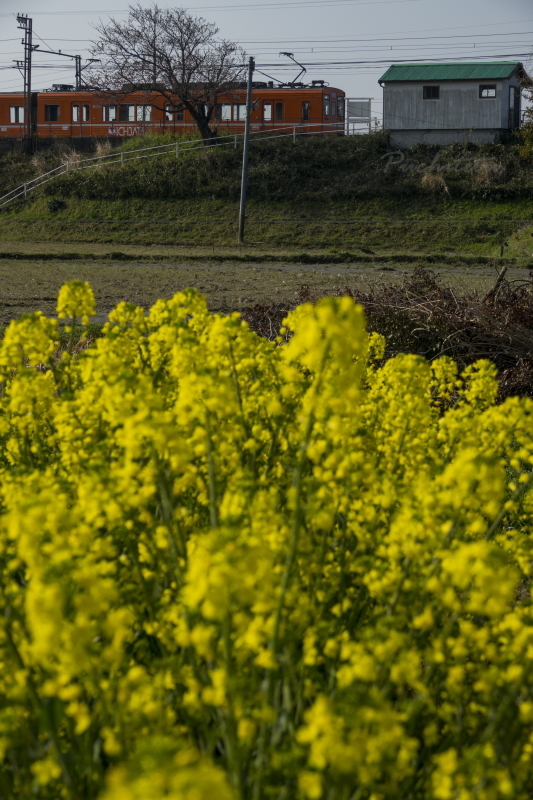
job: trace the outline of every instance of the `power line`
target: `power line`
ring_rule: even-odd
[[[477,33],[445,36],[432,36],[418,37],[410,36],[387,38],[382,37],[373,39],[365,38],[358,38],[332,37],[324,36],[317,39],[287,38],[280,39],[272,38],[260,40],[248,40],[244,39],[238,40],[238,44],[263,44],[290,43],[307,43],[312,44],[316,43],[333,44],[350,43],[391,42],[398,41],[402,42],[411,41],[434,41],[442,39],[450,40],[453,39],[465,39],[472,40],[485,37],[516,36],[529,36],[533,35],[533,31],[510,31],[501,33],[475,34]],[[49,37],[47,41],[70,42],[88,42],[92,43],[94,39],[54,38]],[[17,39],[5,39],[0,42],[15,41]]]
[[[35,32],[35,36],[50,49],[52,49],[51,45],[40,36],[36,33]]]
[[[311,49],[300,49],[299,54],[340,53],[362,52],[379,53],[397,53],[401,51],[412,51],[416,48],[409,46],[397,46],[393,48],[377,47],[367,47],[323,48],[319,47],[315,47]],[[437,51],[441,49],[451,53],[455,52],[459,53],[475,49],[476,53],[481,53],[485,52],[487,48],[492,48],[495,43],[487,43],[475,48],[466,44],[462,45],[458,44],[454,45],[434,45],[418,46],[415,50],[419,53],[425,50]],[[256,55],[260,54],[267,55],[277,55],[277,49],[266,48],[262,49],[259,48],[254,51]],[[513,46],[514,42],[501,43],[509,46]]]
[[[85,39],[55,38],[51,38],[49,37],[48,41],[57,41],[62,42],[60,41],[69,42],[93,42],[93,39]]]
[[[349,60],[342,60],[334,61],[330,60],[307,62],[308,66],[322,71],[337,70],[339,67],[353,71],[370,69],[378,65],[391,64],[391,58],[386,59],[369,59],[353,61]],[[465,56],[461,57],[456,56],[442,57],[442,63],[453,63],[457,61],[470,61],[487,59],[488,53],[478,57]],[[293,67],[281,65],[277,63],[257,63],[257,69],[270,69],[280,72],[291,72]],[[48,69],[52,67],[54,71],[67,69],[71,69],[71,65],[67,64],[50,65],[50,64],[43,65],[33,64],[34,68],[43,69]],[[527,58],[531,53],[509,53],[489,56],[493,58]],[[428,63],[426,59],[395,59],[393,63]],[[1,70],[14,69],[14,67],[0,67]],[[16,80],[3,83],[16,83]]]
[[[129,11],[124,9],[120,10],[88,10],[66,11],[28,11],[28,14],[32,14],[32,16],[56,16],[89,15],[98,14],[129,13]],[[0,13],[0,17],[15,17],[15,13]]]
[[[386,59],[370,59],[358,61],[323,61],[307,62],[307,66],[325,68],[323,67],[374,64],[391,64],[391,58]],[[528,57],[532,54],[528,52],[526,53],[517,53],[495,54],[489,57],[494,59],[515,58],[523,58]],[[443,62],[454,63],[452,59],[457,59],[457,61],[469,61],[483,59],[487,59],[488,53],[478,57],[465,56],[459,57],[455,56],[448,58],[444,57]],[[258,68],[266,69],[267,68],[287,71],[292,68],[281,64],[277,63],[265,63],[257,64]],[[427,59],[395,59],[393,63],[416,64],[431,64],[436,62],[428,62]]]
[[[363,39],[351,38],[347,39],[339,37],[334,37],[334,43],[350,42],[359,43],[359,42],[366,43],[373,41],[377,42],[406,41],[416,41],[463,38],[470,39],[476,38],[503,36],[512,36],[533,35],[533,31],[523,31],[519,32],[512,32],[465,35],[467,34],[444,36],[408,37],[397,37],[388,39],[382,37],[374,39],[362,38]],[[323,37],[319,39],[291,39],[287,38],[283,39],[253,40],[240,40],[240,44],[257,44],[281,42],[293,42],[304,43],[323,42],[329,37]]]
[[[59,70],[55,69],[54,70],[48,73],[40,74],[39,77],[40,79],[56,75],[58,71]],[[1,83],[5,86],[6,85],[15,84],[20,82],[20,79],[16,80],[10,81],[4,81]],[[61,67],[62,70],[65,67]]]
[[[474,36],[462,36],[440,37],[415,37],[411,39],[400,38],[386,39],[340,39],[332,43],[329,47],[327,42],[312,48],[312,52],[318,51],[335,52],[349,52],[350,48],[340,48],[336,45],[343,43],[365,43],[376,42],[379,46],[373,47],[358,47],[357,51],[386,49],[378,44],[384,42],[428,41],[432,42],[436,40],[467,39],[471,42]],[[468,43],[458,44],[435,43],[421,46],[417,44],[417,49],[426,48],[469,47]],[[305,43],[324,42],[324,40],[299,40],[287,39],[285,40],[262,40],[263,42],[273,44],[277,42]],[[511,36],[524,35],[533,35],[533,31],[527,31],[522,33],[478,34],[479,37]],[[479,49],[493,46],[498,42],[479,42],[473,42],[472,48]],[[414,45],[406,44],[393,49],[414,49]],[[93,41],[89,40],[49,39],[49,41]],[[269,48],[257,48],[256,52],[271,52]],[[51,46],[37,34],[34,34],[49,47]],[[243,41],[242,44],[250,44],[250,42]],[[14,54],[13,51],[2,55]],[[513,44],[513,42],[506,42],[502,44]]]
[[[462,38],[476,38],[496,36],[515,36],[532,35],[532,31],[509,31],[502,33],[479,34],[477,33],[457,35],[417,37],[411,36],[396,37],[392,39],[385,39],[381,36],[375,39],[361,38],[348,38],[324,35],[318,39],[296,38],[273,38],[258,40],[239,40],[239,43],[244,44],[287,43],[285,42],[301,43],[330,42],[334,43],[349,42],[413,41]],[[467,30],[471,27],[491,27],[512,24],[533,22],[533,20],[494,23],[478,26],[459,26],[448,30]],[[49,38],[49,41],[82,42],[93,42],[93,39],[55,38]],[[421,29],[414,32],[430,32],[434,30],[442,31],[442,27],[437,29]],[[0,40],[0,42],[17,41],[18,37]],[[0,17],[10,15],[0,13]],[[67,13],[81,13],[79,12],[63,12]],[[369,33],[368,37],[376,34]],[[391,32],[384,32],[385,36]],[[119,12],[106,12],[110,14]]]
[[[414,50],[415,46],[409,45],[404,46],[400,45],[389,49],[385,47],[374,46],[370,47],[333,47],[314,47],[311,49],[302,49],[301,52],[306,53],[316,53],[323,52],[327,53],[360,52],[378,52],[383,50],[385,52],[394,52]],[[437,49],[447,49],[450,53],[454,50],[476,49],[476,51],[483,51],[494,46],[498,42],[484,42],[477,46],[465,43],[447,44],[437,44],[419,45],[415,48],[418,52],[425,49],[430,49],[433,51]],[[265,48],[256,48],[254,53],[259,54],[259,53],[277,55],[277,49]],[[8,51],[6,52],[1,52],[0,56],[16,54],[20,51]],[[500,44],[512,45],[514,42],[505,42]],[[40,51],[36,51],[38,56]],[[59,41],[50,39],[50,41]],[[58,40],[61,41],[69,41],[67,40]]]
[[[321,7],[348,4],[354,6],[365,5],[388,4],[401,4],[417,2],[422,2],[425,0],[356,0],[330,0],[326,3],[322,0],[305,0],[305,2],[294,2],[282,3],[284,2],[249,4],[205,6],[199,6],[189,9],[190,12],[209,10],[214,10],[223,11],[229,9],[254,9],[277,7],[286,7],[320,5]],[[28,12],[35,16],[47,16],[113,14],[128,14],[130,10],[126,9],[114,10],[103,9],[98,10],[56,11],[40,11]],[[0,17],[7,17],[14,16],[12,13],[1,13]]]

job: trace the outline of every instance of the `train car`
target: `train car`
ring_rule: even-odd
[[[120,138],[137,136],[145,133],[184,132],[196,130],[196,125],[189,113],[178,101],[169,105],[164,98],[141,92],[134,92],[116,97],[91,91],[74,91],[71,86],[55,85],[51,90],[32,94],[32,134],[41,139],[68,138]],[[326,86],[320,81],[316,81],[310,86],[277,86],[265,83],[254,83],[251,131],[306,132],[344,132],[345,94],[341,89]],[[239,87],[220,96],[209,126],[220,134],[243,131],[245,119],[246,87]],[[23,93],[1,93],[0,98],[0,137],[23,138],[25,115]]]
[[[0,93],[0,137],[22,138],[25,133],[25,121],[24,94],[11,92],[12,93]],[[32,94],[32,100],[35,98]]]

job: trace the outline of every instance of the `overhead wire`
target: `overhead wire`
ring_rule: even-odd
[[[53,70],[48,73],[41,73],[39,76],[39,80],[56,75],[57,75],[58,70],[54,68]],[[4,86],[16,84],[21,85],[21,79],[10,81],[1,81]],[[19,92],[22,93],[22,88]]]
[[[322,61],[306,62],[306,67],[321,67],[343,65],[341,66],[368,64],[391,64],[391,58],[385,59],[370,59],[358,61]],[[492,54],[489,57],[496,59],[527,57],[531,55],[531,51],[518,53]],[[466,56],[446,58],[438,63],[443,63],[445,62],[454,63],[453,58],[457,58],[457,61],[487,59],[488,53],[478,57],[474,56]],[[416,64],[435,63],[424,59],[395,59],[393,63],[402,64]],[[278,68],[286,71],[291,69],[291,65],[281,65],[278,63],[258,63],[257,66],[263,68]]]
[[[52,49],[49,43],[42,38],[36,31],[33,31],[33,35],[34,35],[43,43],[48,47],[51,49]]]
[[[332,53],[336,54],[349,53],[403,53],[412,51],[413,47],[403,47],[399,46],[387,50],[378,47],[366,48],[362,47],[352,48],[327,48],[299,49],[299,57],[310,55],[316,55]],[[427,46],[419,46],[416,51],[419,53],[429,50],[432,52],[442,52],[455,53],[459,54],[472,51],[473,47],[466,45],[456,45],[449,47],[442,45],[433,46],[429,45]],[[276,49],[266,48],[263,51],[258,49],[253,52],[255,56],[277,55]],[[491,45],[487,45],[475,48],[476,53],[484,54]],[[508,42],[507,45],[512,46],[513,42]]]
[[[301,43],[326,42],[326,43],[359,42],[419,41],[428,40],[446,39],[465,38],[470,40],[474,38],[504,36],[514,36],[531,35],[533,31],[509,31],[501,33],[457,35],[416,37],[406,36],[387,39],[382,37],[371,39],[324,35],[318,39],[304,39],[295,37],[278,39],[274,38],[255,40],[240,39],[237,43],[246,44]],[[48,37],[48,41],[83,42],[92,42],[93,39],[58,38]],[[15,39],[0,40],[1,41],[15,41]]]
[[[309,53],[318,53],[323,52],[327,53],[360,52],[396,52],[415,49],[414,45],[406,44],[398,45],[390,48],[378,45],[372,46],[358,46],[354,48],[334,46],[314,46],[310,49],[302,49],[302,52]],[[451,52],[467,49],[474,50],[484,53],[488,48],[493,49],[491,48],[499,42],[472,42],[472,44],[455,43],[439,43],[416,46],[417,51],[428,49],[435,50],[441,50],[445,49]],[[266,47],[264,48],[255,48],[253,52],[257,55],[277,54],[277,48]],[[9,51],[1,54],[0,55],[8,55],[15,54],[19,51]],[[509,45],[521,43],[509,42],[500,42],[499,44]],[[50,46],[45,40],[41,39],[49,48]],[[50,39],[50,41],[70,41],[68,40],[56,40]],[[504,54],[506,57],[513,54]],[[492,57],[502,57],[500,55]],[[532,31],[529,35],[533,35]]]
[[[308,6],[319,5],[323,7],[328,7],[348,4],[356,7],[360,5],[391,4],[401,4],[423,2],[423,0],[330,0],[326,3],[322,0],[288,0],[288,2],[260,3],[246,4],[204,6],[197,6],[186,10],[193,12],[209,10],[215,10],[222,11],[230,9],[249,9],[253,10],[263,8],[281,7]],[[62,11],[38,11],[28,12],[33,16],[91,15],[102,14],[128,14],[130,9],[111,10],[105,9],[98,10],[94,9],[90,10]],[[16,16],[12,13],[0,13],[0,17]]]
[[[416,37],[411,37],[407,36],[391,38],[390,39],[381,37],[374,39],[362,38],[364,39],[335,37],[334,41],[338,43],[343,42],[368,42],[373,41],[378,42],[403,41],[416,41],[463,38],[470,39],[476,37],[481,38],[503,36],[533,35],[533,31],[525,31],[521,32],[510,32],[483,34],[466,34],[446,36]],[[302,43],[323,42],[329,37],[323,37],[319,39],[296,39],[292,38],[261,40],[240,40],[240,44],[255,44],[279,42],[295,42]]]
[[[358,73],[369,75],[381,75],[384,69],[382,65],[391,63],[389,59],[382,61],[357,61],[351,62],[337,61],[308,64],[309,68],[313,68],[323,73],[335,72],[338,77],[346,76]],[[54,74],[59,71],[63,72],[72,68],[72,64],[61,64],[53,65],[33,65],[38,69],[50,69],[54,71],[39,75],[39,81],[46,75]],[[292,67],[282,67],[278,64],[267,64],[257,63],[257,71],[272,70],[278,73],[285,73],[292,72]],[[21,78],[11,80],[2,80],[1,87],[6,87],[20,84]],[[525,58],[530,54],[507,54],[506,57]],[[4,71],[17,68],[14,66],[0,66],[0,71]],[[412,61],[404,62],[398,61],[394,63],[416,63]],[[283,82],[281,78],[275,78],[268,76],[272,80],[279,80]],[[380,65],[379,69],[375,68]]]

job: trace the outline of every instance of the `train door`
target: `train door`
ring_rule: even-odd
[[[272,100],[263,100],[262,109],[262,117],[263,129],[266,130],[273,128],[273,104]]]
[[[71,123],[71,135],[75,137],[81,137],[90,135],[90,105],[83,102],[83,99],[77,99],[75,102],[71,103],[70,115]]]
[[[78,100],[74,103],[71,103],[71,111],[70,115],[71,125],[71,135],[74,137],[83,137],[82,107]]]
[[[299,103],[300,119],[300,131],[303,133],[313,133],[320,129],[322,121],[321,105],[322,101],[321,95],[311,94],[309,93],[302,96]]]
[[[301,106],[302,104],[301,113],[301,122],[304,127],[308,127],[310,123],[311,119],[311,104],[309,100],[303,100]]]
[[[30,106],[31,132],[32,136],[37,135],[38,131],[38,92],[31,92]]]
[[[166,104],[165,107],[164,121],[162,127],[163,130],[171,130],[175,133],[176,129],[175,116],[175,106],[172,104]]]
[[[60,107],[58,103],[48,102],[50,103],[45,103],[44,110],[46,127],[45,128],[47,136],[51,138],[57,132],[58,124],[60,120]],[[54,97],[49,99],[55,99]]]
[[[84,127],[83,129],[85,135],[91,135],[92,131],[91,120],[91,108],[89,103],[82,103],[82,122]]]
[[[240,123],[239,125],[238,130],[242,130],[246,119],[246,103],[239,102],[242,98],[235,94],[233,100],[238,102],[233,102],[233,122]],[[257,128],[257,124],[252,127]],[[261,113],[262,115],[262,108]]]
[[[331,103],[331,97],[329,92],[323,94],[322,124],[322,131],[328,131],[330,123]]]

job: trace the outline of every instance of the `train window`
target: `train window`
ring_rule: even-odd
[[[103,105],[103,117],[104,121],[108,122],[112,121],[116,121],[116,105]]]
[[[310,104],[307,100],[302,103],[302,118],[304,121],[310,119]]]
[[[336,116],[337,114],[337,106],[336,102],[332,102],[331,105],[331,114],[332,116]]]
[[[59,120],[59,116],[60,112],[59,105],[45,105],[45,120],[51,122],[55,122]]]
[[[23,123],[24,121],[24,107],[12,106],[10,109],[10,124]]]
[[[231,104],[225,104],[217,103],[215,110],[215,119],[219,121],[227,121],[231,120]]]
[[[165,107],[165,120],[167,121],[171,121],[173,120],[173,116],[174,106],[171,104],[167,104]]]
[[[79,120],[79,105],[73,105],[72,108],[72,121],[74,122],[78,122]]]
[[[176,108],[176,121],[183,121],[184,119],[184,109],[183,105],[181,105]]]
[[[281,102],[276,102],[275,107],[275,117],[276,121],[282,121],[283,119],[283,103]]]
[[[496,98],[496,85],[480,85],[479,90],[479,99],[488,98]]]
[[[90,106],[88,105],[83,105],[82,110],[83,108],[83,122],[88,122],[90,119]]]
[[[121,104],[119,107],[119,121],[134,121],[135,106],[132,104]]]
[[[345,113],[345,101],[344,97],[339,97],[338,102],[338,116],[340,117],[344,117]]]
[[[324,114],[325,116],[329,116],[330,112],[330,95],[328,94],[324,94],[323,98],[324,104]]]
[[[263,117],[264,121],[271,121],[272,119],[272,103],[270,102],[264,102],[263,105]]]
[[[234,121],[245,121],[246,117],[246,104],[239,103],[233,105],[233,117]]]
[[[60,109],[59,111],[59,105],[45,105],[45,120],[49,122],[58,122],[59,118]]]
[[[423,99],[440,99],[440,86],[431,85],[429,86],[423,86]]]
[[[151,105],[137,105],[137,121],[151,121],[151,113],[152,109]]]

